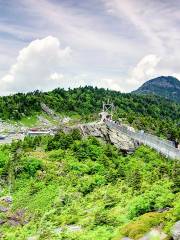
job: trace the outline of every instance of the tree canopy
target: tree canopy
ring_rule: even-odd
[[[180,139],[180,121],[179,123],[180,115],[180,104],[168,100],[154,95],[141,96],[133,94],[127,94],[100,88],[100,89],[87,86],[74,89],[65,90],[59,88],[49,92],[41,92],[37,91],[25,94],[20,93],[10,96],[0,97],[0,118],[6,120],[8,119],[19,120],[25,116],[30,116],[36,113],[42,113],[41,103],[44,103],[58,113],[69,115],[75,113],[79,114],[84,120],[89,121],[97,119],[98,115],[102,108],[102,102],[110,99],[116,107],[114,115],[114,119],[122,118],[130,124],[135,127],[171,140]]]

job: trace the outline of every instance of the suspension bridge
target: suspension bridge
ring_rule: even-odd
[[[123,134],[138,142],[139,144],[143,144],[148,146],[165,156],[172,159],[179,159],[180,161],[180,149],[175,147],[175,146],[174,142],[163,139],[160,138],[154,135],[146,133],[143,131],[136,130],[121,123],[113,121],[112,118],[114,108],[114,104],[110,103],[109,104],[109,100],[108,103],[103,103],[103,111],[100,113],[101,121],[105,123],[107,127]]]

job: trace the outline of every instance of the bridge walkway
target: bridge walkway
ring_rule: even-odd
[[[149,134],[139,131],[133,131],[124,125],[117,123],[111,120],[106,120],[105,122],[107,126],[107,127],[112,128],[118,131],[119,131],[135,140],[154,149],[160,153],[172,159],[179,159],[180,161],[180,149],[176,148],[175,147],[173,143],[173,142],[166,140],[160,139],[159,137]]]

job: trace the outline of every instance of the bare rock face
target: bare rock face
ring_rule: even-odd
[[[108,132],[109,138],[111,143],[117,147],[117,148],[122,150],[126,152],[133,152],[135,148],[135,142],[130,138],[123,134],[119,132],[117,132],[114,130],[109,130]]]
[[[152,229],[151,231],[146,234],[146,235],[139,239],[140,240],[149,240],[156,239],[163,240],[167,239],[168,235],[163,232],[160,230],[156,229]]]
[[[172,231],[172,236],[174,240],[180,240],[180,221],[176,222],[174,226],[172,228],[171,233]]]
[[[89,136],[94,136],[103,140],[108,143],[112,144],[118,148],[119,149],[127,153],[130,153],[134,151],[136,146],[137,145],[135,141],[124,134],[120,132],[115,131],[114,129],[110,129],[103,123],[95,123],[91,124],[84,124],[79,126],[80,129],[83,135],[86,136],[91,135]]]

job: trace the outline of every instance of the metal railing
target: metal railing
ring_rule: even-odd
[[[174,159],[180,159],[180,150],[177,148],[175,148],[174,143],[170,141],[161,139],[159,137],[149,134],[145,133],[141,131],[135,131],[130,130],[127,126],[117,123],[113,121],[108,121],[108,120],[104,123],[110,128],[112,128],[125,134],[131,138],[137,141],[154,149],[167,157]]]

